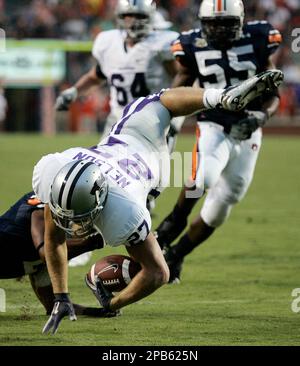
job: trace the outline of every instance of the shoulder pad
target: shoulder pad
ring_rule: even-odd
[[[201,37],[201,33],[200,29],[193,29],[191,30],[186,32],[182,32],[179,36],[177,40],[173,42],[172,47],[172,51],[174,56],[181,56],[185,55],[185,49],[194,43],[195,39]]]
[[[32,195],[29,199],[28,197],[27,204],[30,206],[38,208],[42,208],[41,209],[45,207],[45,204],[40,201],[37,197],[36,195]]]

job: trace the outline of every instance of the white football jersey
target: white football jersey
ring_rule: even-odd
[[[141,98],[126,107],[122,118],[115,126],[111,134],[96,146],[89,148],[78,147],[69,149],[61,153],[50,154],[42,158],[34,168],[33,179],[33,189],[41,201],[45,203],[49,202],[51,185],[58,171],[65,165],[71,161],[84,160],[97,164],[107,179],[109,188],[106,204],[94,223],[95,229],[99,231],[108,245],[115,246],[123,244],[131,246],[145,240],[151,229],[151,218],[146,206],[146,201],[149,194],[156,196],[168,184],[170,164],[166,141],[166,133],[169,127],[170,119],[170,113],[160,102],[160,93],[145,98]]]
[[[124,107],[135,99],[157,92],[164,88],[170,87],[172,79],[165,69],[163,63],[174,59],[171,50],[171,42],[178,38],[178,33],[171,31],[151,31],[148,36],[130,48],[126,49],[125,42],[126,32],[117,29],[115,30],[101,32],[95,40],[92,53],[98,62],[104,75],[106,76],[110,89],[110,97],[111,117],[114,123],[121,118],[122,112]]]

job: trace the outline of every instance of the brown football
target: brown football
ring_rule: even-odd
[[[111,255],[100,259],[93,265],[87,275],[90,282],[95,286],[95,280],[97,276],[101,279],[104,285],[109,291],[114,292],[118,292],[122,290],[130,283],[132,279],[141,269],[140,264],[134,261],[130,257],[121,255]]]

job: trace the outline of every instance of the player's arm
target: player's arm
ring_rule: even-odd
[[[176,68],[177,71],[172,84],[172,88],[174,88],[182,86],[192,86],[195,80],[195,77],[191,72],[189,67],[185,66],[181,63],[179,58],[177,58],[176,65],[177,65]]]
[[[78,96],[83,95],[89,92],[92,87],[102,85],[106,82],[106,78],[102,72],[100,67],[99,64],[98,65],[93,67],[90,71],[85,74],[76,82],[74,86],[77,90]]]
[[[63,231],[56,226],[53,220],[49,206],[45,205],[44,213],[45,227],[45,256],[48,270],[53,288],[54,298],[54,304],[52,312],[48,320],[43,329],[43,333],[47,333],[51,331],[54,334],[57,330],[61,321],[65,316],[69,316],[70,320],[76,320],[75,311],[68,294],[68,267],[67,248],[65,234]]]
[[[64,231],[57,227],[53,220],[52,216],[51,211],[48,205],[45,205],[44,213],[45,225],[45,234],[44,239],[45,243],[44,248],[45,256],[47,265],[53,288],[54,293],[68,293],[68,267],[67,248],[66,239]]]
[[[126,248],[131,257],[142,266],[142,270],[134,277],[127,287],[116,296],[111,299],[109,307],[113,311],[132,303],[133,303],[147,296],[163,285],[167,283],[169,278],[169,270],[157,241],[151,232],[143,243]]]
[[[168,60],[163,62],[163,65],[166,71],[170,77],[174,78],[176,75],[178,71],[178,64],[174,59],[172,60]]]
[[[277,111],[279,107],[280,101],[280,99],[279,94],[271,96],[263,105],[262,110],[265,114],[266,112],[266,119],[268,119],[272,117]],[[276,69],[276,67],[273,61],[271,55],[268,59],[266,70],[269,70]]]
[[[244,130],[245,137],[249,138],[254,131],[259,127],[263,127],[272,116],[275,115],[279,107],[280,101],[278,90],[277,89],[267,94],[264,102],[259,110],[244,110],[247,114],[247,118],[241,121],[241,127],[238,123],[235,127],[237,130],[238,135],[240,135],[239,129]],[[271,56],[268,57],[266,65],[265,70],[271,70],[276,69]],[[234,138],[233,131],[232,130],[231,134]]]
[[[68,110],[70,104],[76,100],[78,96],[84,95],[89,93],[92,87],[104,85],[106,78],[102,72],[100,66],[98,65],[92,68],[77,81],[74,86],[65,90],[57,97],[55,105],[55,109],[60,111],[64,110]]]

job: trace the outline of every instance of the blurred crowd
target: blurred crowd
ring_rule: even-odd
[[[118,0],[0,0],[0,28],[5,29],[7,38],[21,39],[30,38],[52,38],[82,40],[93,40],[100,31],[115,28],[114,10]],[[282,95],[282,100],[279,115],[293,117],[299,112],[300,100],[300,55],[291,53],[291,33],[293,28],[300,27],[300,0],[248,0],[244,2],[246,9],[246,20],[265,19],[282,32],[284,43],[277,55],[275,61],[278,67],[285,71],[286,81]],[[165,19],[172,22],[172,29],[179,31],[187,30],[199,26],[197,15],[201,0],[157,0],[158,9]],[[70,71],[67,82],[72,83],[85,71],[80,69],[80,64],[87,64],[82,62],[82,55],[70,55],[68,59]],[[103,106],[100,119],[104,119],[108,106],[106,101]],[[108,96],[102,94],[97,96],[103,100]],[[95,108],[99,108],[98,103],[90,103]]]
[[[116,6],[117,0],[16,0],[12,1],[4,0],[0,0],[0,26],[5,29],[8,37],[17,38],[35,38],[90,39],[94,37],[95,33],[95,29],[98,31],[110,29],[114,27],[114,10]],[[267,19],[278,29],[285,35],[289,36],[290,30],[300,24],[300,4],[299,0],[248,0],[244,2],[246,9],[247,20],[260,19]],[[166,18],[173,22],[173,28],[177,30],[187,30],[198,25],[197,16],[198,11],[201,0],[157,0],[158,9]]]

